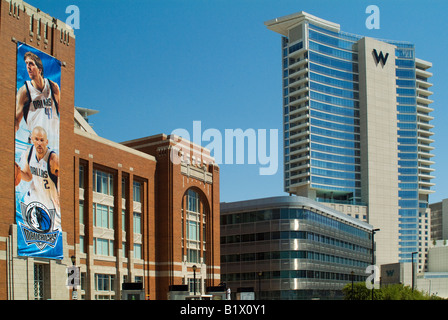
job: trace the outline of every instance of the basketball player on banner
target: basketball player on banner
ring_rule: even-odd
[[[58,155],[47,147],[48,141],[46,131],[41,127],[37,126],[32,130],[31,140],[33,144],[24,155],[24,163],[20,173],[21,179],[31,183],[29,190],[26,194],[24,199],[24,203],[28,204],[32,202],[40,202],[48,209],[54,209],[56,213],[54,225],[56,229],[60,229],[60,210],[58,185],[59,167],[59,160]]]
[[[24,119],[27,127],[30,132],[38,125],[46,129],[48,137],[51,142],[50,146],[57,143],[53,139],[58,140],[59,134],[59,110],[60,90],[58,84],[44,77],[44,71],[42,61],[38,56],[31,52],[26,52],[24,59],[30,80],[25,81],[24,85],[18,90],[16,102],[16,111],[15,130],[18,131],[22,118]]]
[[[56,59],[25,44],[18,42],[17,63],[17,86],[15,123],[16,139],[15,165],[16,207],[16,222],[19,230],[18,239],[18,251],[20,255],[62,259],[62,236],[59,185],[59,136],[60,116],[59,112],[60,94],[60,62]]]

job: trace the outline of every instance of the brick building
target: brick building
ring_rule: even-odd
[[[72,265],[71,257],[75,256],[75,265],[79,267],[81,284],[77,291],[79,299],[121,299],[123,283],[141,283],[147,299],[166,300],[170,285],[186,284],[192,286],[195,278],[197,291],[205,292],[207,286],[217,286],[220,282],[219,210],[219,170],[208,150],[175,136],[160,134],[119,144],[98,136],[74,107],[75,37],[72,29],[62,22],[19,0],[0,0],[0,82],[1,134],[4,142],[1,148],[1,189],[0,202],[3,208],[0,212],[0,300],[13,299],[71,299],[72,291],[67,286],[67,267]],[[14,182],[15,133],[14,125],[16,98],[17,42],[23,43],[51,56],[61,62],[60,83],[62,93],[59,104],[60,116],[60,135],[59,142],[61,227],[63,236],[63,259],[56,259],[18,255],[17,248],[18,227],[15,219]]]

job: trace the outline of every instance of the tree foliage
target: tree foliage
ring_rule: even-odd
[[[434,295],[429,295],[423,292],[401,284],[395,284],[393,285],[382,286],[380,289],[374,289],[373,292],[374,296],[373,297],[374,300],[436,300],[443,299]],[[353,283],[353,290],[351,282],[343,287],[344,300],[372,300],[372,290],[367,288],[366,284],[363,282]]]

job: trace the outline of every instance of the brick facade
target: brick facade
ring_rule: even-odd
[[[210,156],[208,151],[184,141],[181,148],[184,153],[180,162],[171,161],[170,154],[180,146],[175,137],[160,135],[139,139],[120,144],[112,142],[74,126],[75,111],[74,104],[75,39],[69,28],[62,22],[52,18],[20,0],[0,0],[0,64],[2,68],[0,75],[0,106],[2,114],[0,124],[3,141],[0,154],[1,172],[0,187],[5,191],[0,194],[1,209],[0,214],[0,300],[13,299],[34,299],[33,287],[34,277],[32,270],[35,263],[44,266],[45,299],[71,299],[71,292],[67,287],[66,267],[72,265],[70,258],[73,254],[82,274],[82,287],[79,293],[82,299],[112,298],[120,299],[122,282],[142,281],[146,296],[152,299],[166,299],[169,285],[186,284],[193,277],[192,266],[197,265],[196,277],[203,281],[202,291],[207,286],[216,286],[220,281],[219,218],[219,169]],[[60,190],[62,221],[62,228],[64,236],[64,260],[58,260],[18,257],[17,252],[17,228],[15,224],[14,177],[13,170],[15,141],[14,128],[16,89],[16,41],[25,43],[53,56],[62,62],[61,74],[60,131]],[[194,190],[200,199],[198,212],[200,219],[199,257],[193,262],[189,262],[187,255],[188,240],[185,236],[187,219],[181,218],[187,214],[186,207],[188,190]],[[94,205],[108,205],[113,215],[113,227],[109,229],[97,228],[94,219]],[[93,175],[97,172],[108,174],[113,182],[113,194],[103,195],[94,191]],[[97,275],[113,276],[113,287],[104,295],[96,287]],[[106,256],[96,253],[95,244],[101,238],[108,240],[113,253]],[[137,234],[133,232],[135,214],[137,214],[141,231]],[[134,181],[138,184],[140,194],[134,202]],[[135,256],[134,248],[141,247],[141,254]],[[37,25],[40,19],[41,27]]]
[[[156,176],[155,176],[157,188],[155,195],[156,201],[156,237],[159,241],[156,250],[157,271],[160,275],[157,279],[158,295],[163,295],[167,287],[174,285],[185,284],[185,274],[191,274],[193,265],[197,266],[198,276],[205,280],[204,287],[215,286],[220,283],[220,245],[219,230],[220,226],[219,213],[219,168],[215,163],[208,150],[194,144],[189,141],[182,141],[179,137],[173,136],[159,135],[127,142],[123,144],[149,154],[155,155],[157,162]],[[203,257],[204,251],[200,250],[201,258],[199,263],[188,263],[186,251],[188,245],[186,236],[182,234],[182,229],[187,230],[186,219],[182,219],[182,212],[187,212],[185,196],[188,190],[193,190],[199,194],[201,201],[200,213],[205,213],[206,232],[204,241],[202,232],[200,239],[201,243],[205,242],[207,255]],[[203,225],[201,220],[200,231]],[[172,159],[173,155],[177,159]]]

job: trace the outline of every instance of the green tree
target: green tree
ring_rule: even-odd
[[[366,283],[364,282],[358,282],[353,284],[353,291],[352,288],[352,284],[350,283],[345,286],[342,290],[344,295],[344,299],[347,300],[371,300],[372,298],[372,290],[367,288]],[[374,300],[380,300],[381,298],[380,294],[381,294],[380,290],[374,289]]]
[[[412,291],[412,288],[408,286],[405,286],[401,284],[394,284],[396,285],[391,285],[385,286],[381,289],[383,297],[383,300],[424,300],[425,298],[421,291],[416,290]]]
[[[374,300],[440,300],[443,299],[432,294],[431,296],[421,291],[414,289],[413,291],[410,286],[406,286],[402,284],[395,284],[393,285],[382,286],[380,289],[374,289]],[[342,290],[344,295],[345,300],[372,300],[372,290],[367,288],[365,282],[359,282],[353,284],[353,291],[352,288],[352,284],[348,283]]]

